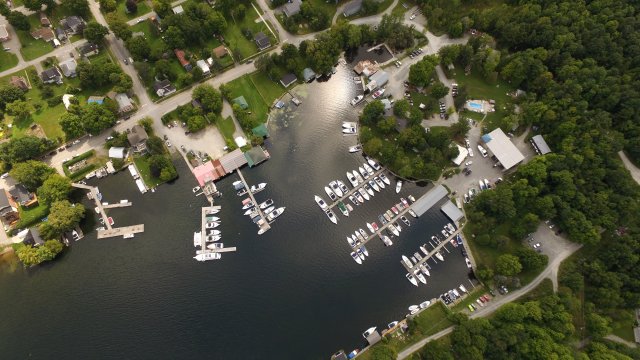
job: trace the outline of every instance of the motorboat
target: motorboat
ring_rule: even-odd
[[[354,153],[362,151],[362,145],[358,144],[357,145],[349,147],[349,149],[348,149],[350,153]]]
[[[244,187],[244,183],[242,181],[238,180],[236,182],[235,180],[232,184],[236,190],[238,190]]]
[[[366,339],[376,331],[376,327],[372,327],[368,329],[362,334],[365,339]]]
[[[461,297],[459,292],[455,289],[455,288],[451,290],[453,293],[457,298]]]
[[[108,217],[107,220],[109,224],[109,225],[113,226],[114,225],[114,221],[112,217]]]
[[[394,215],[391,210],[388,210],[384,213],[388,215],[389,219],[390,220],[394,218]]]
[[[359,230],[359,232],[365,240],[367,239],[368,235],[365,230],[364,231],[361,227]]]
[[[391,219],[387,213],[384,213],[383,216],[387,223],[388,222],[391,220]]]
[[[376,99],[382,96],[386,90],[385,87],[374,92],[372,96],[373,99]]]
[[[338,200],[337,199],[337,197],[335,193],[327,186],[325,186],[324,189],[325,191],[332,201]]]
[[[457,247],[458,245],[455,239],[451,239],[450,242],[452,245],[452,246]]]
[[[369,183],[365,183],[364,187],[367,192],[370,196],[374,196],[374,192],[372,188]],[[372,182],[371,180],[370,182]],[[374,184],[375,186],[375,183]]]
[[[412,196],[414,195],[408,195],[407,197],[411,203],[414,203],[416,201],[414,197]]]
[[[442,230],[441,231],[441,232],[445,239],[448,237],[448,232],[444,229]]]
[[[429,271],[424,264],[420,266],[420,269],[423,274],[427,276],[430,276],[430,272]]]
[[[358,191],[361,196],[366,200],[370,200],[370,196],[368,192],[365,190],[364,186],[360,188],[359,187]]]
[[[218,222],[207,222],[205,226],[208,229],[213,229],[219,226],[221,224]]]
[[[399,193],[401,191],[403,183],[401,180],[397,180],[396,185],[396,193]]]
[[[385,188],[385,184],[384,183],[380,178],[376,176],[375,178],[374,176],[374,180],[376,184],[377,184],[380,189],[384,189]]]
[[[393,244],[393,243],[388,236],[384,235],[383,234],[381,238],[383,242],[386,246],[392,246]]]
[[[338,184],[337,181],[334,180],[329,183],[329,185],[331,189],[337,196],[338,197],[342,197],[343,195],[343,193]]]
[[[385,184],[390,186],[391,185],[390,181],[386,175],[382,173],[380,173],[379,177]]]
[[[201,237],[201,232],[194,232],[193,240],[194,242],[194,246],[200,246],[202,244]]]
[[[418,261],[418,262],[422,260],[422,257],[419,252],[415,252],[414,255],[414,256]]]
[[[206,220],[208,221],[212,221],[219,222],[220,220],[220,218],[215,216],[206,216]]]
[[[357,123],[355,122],[351,122],[343,121],[342,126],[342,128],[348,128],[357,126]]]
[[[421,246],[419,247],[421,251],[426,255],[424,256],[428,256],[429,254],[429,253],[424,246]]]
[[[415,274],[415,275],[421,283],[426,284],[426,279],[422,273],[418,272],[416,273]]]
[[[435,236],[431,236],[431,240],[435,242],[435,243],[439,243],[439,239]]]
[[[281,207],[274,210],[267,215],[267,221],[272,222],[284,212],[286,207]]]
[[[391,329],[398,325],[398,321],[394,321],[388,324],[388,329]]]
[[[354,235],[357,239],[356,242],[359,243],[363,242],[365,240],[365,236],[364,238],[357,230],[356,232],[355,230]]]
[[[319,196],[315,195],[314,198],[316,202],[320,207],[323,211],[324,210],[328,208],[328,206],[324,200]]]
[[[205,239],[205,242],[212,242],[219,241],[222,237],[223,236],[217,235],[207,235]]]
[[[363,244],[360,248],[364,254],[364,255],[368,257],[369,255],[368,251],[364,245]]]
[[[342,133],[348,135],[356,134],[357,132],[356,128],[354,127],[350,127],[348,128],[344,128],[342,129]]]
[[[356,198],[360,203],[364,203],[365,197],[367,201],[368,200],[369,200],[368,194],[361,188],[356,192],[354,192],[354,194]],[[364,195],[368,195],[366,197],[362,196]]]
[[[415,286],[418,286],[418,283],[416,279],[412,274],[408,273],[404,276]]]
[[[466,288],[465,289],[464,285],[461,284],[459,287],[459,288],[462,292],[466,293],[468,292]]]
[[[243,214],[246,215],[250,215],[255,212],[256,212],[256,209],[252,207],[252,208],[247,209]]]
[[[367,172],[361,165],[358,169],[359,172],[364,179],[367,179],[369,176],[368,172]]]
[[[401,197],[400,199],[402,204],[406,207],[410,206],[409,205],[408,201],[405,198]]]
[[[421,310],[419,309],[415,309],[415,310],[410,312],[410,315],[413,315],[419,312]]]
[[[264,210],[264,214],[267,215],[273,211],[275,210],[275,206],[270,206],[270,207]]]
[[[220,230],[212,229],[207,229],[206,232],[207,235],[217,235],[215,236],[221,235],[221,231]]]
[[[392,211],[395,215],[399,215],[399,211],[394,205],[391,209]]]
[[[393,223],[394,227],[399,231],[397,232],[401,232],[402,230],[402,229],[398,222],[397,221]]]
[[[410,223],[408,219],[403,215],[402,217],[401,215],[401,220],[405,225],[410,226]]]
[[[396,203],[395,206],[399,211],[401,211],[406,207],[401,203]]]
[[[224,248],[224,244],[222,243],[215,243],[207,245],[207,248],[210,249],[214,250],[215,249],[220,249]]]
[[[261,209],[265,209],[273,205],[273,203],[274,203],[272,199],[269,199],[259,204],[259,208]]]
[[[369,176],[373,176],[374,174],[374,170],[366,163],[364,163],[363,166],[366,171],[367,172]]]
[[[443,261],[444,261],[444,258],[442,254],[438,251],[435,255],[438,260]]]
[[[372,224],[371,224],[374,230],[377,231],[379,230],[379,228],[376,222],[372,222]]]
[[[368,157],[366,159],[368,163],[371,167],[377,171],[381,169],[381,166],[374,160]]]
[[[331,209],[327,209],[326,208],[325,213],[332,223],[337,224],[337,218]]]
[[[454,234],[456,230],[454,226],[450,223],[449,223],[446,225],[450,232],[451,233],[453,234],[453,232]]]
[[[418,260],[414,257],[416,256],[411,256],[410,258],[413,263],[416,264],[417,264]]]
[[[357,179],[351,172],[347,171],[346,174],[347,177],[349,181],[353,187],[357,187],[358,183]]]
[[[387,236],[391,237],[390,238],[394,236],[390,229],[387,227],[385,230]]]
[[[364,180],[360,173],[356,170],[355,169],[352,173],[356,178],[359,184],[365,183],[364,182]]]
[[[194,186],[196,187],[192,188],[192,192],[194,193],[198,193],[196,192],[200,191],[200,186]]]
[[[351,100],[351,105],[354,106],[356,105],[364,99],[364,95],[362,94],[360,94],[355,97],[355,98]]]
[[[413,266],[413,262],[412,264],[410,260],[409,259],[409,258],[404,255],[402,257],[402,261],[410,268],[414,267]]]
[[[349,244],[352,248],[355,247],[355,243],[353,239],[352,240],[351,236],[348,236],[346,237]]]
[[[195,259],[202,262],[212,260],[216,260],[221,258],[221,254],[217,252],[212,252],[210,253],[198,254],[193,258]]]
[[[410,311],[414,311],[419,309],[421,308],[417,305],[412,305],[407,309]]]
[[[351,256],[357,264],[362,264],[362,261],[356,252],[351,252],[350,254]]]
[[[359,353],[359,349],[355,349],[348,354],[347,355],[347,359],[351,359],[355,358],[358,354]]]
[[[421,309],[425,309],[426,308],[430,305],[430,301],[427,301],[423,302],[419,305]]]
[[[257,185],[252,185],[250,189],[251,193],[254,194],[255,194],[265,189],[267,184],[268,183],[260,183]]]
[[[345,196],[349,191],[349,190],[347,186],[340,180],[338,180],[337,183],[340,189],[343,193]],[[341,194],[340,196],[342,196]]]
[[[367,226],[369,230],[372,234],[375,234],[375,231],[373,227],[370,223],[366,223]]]
[[[415,212],[414,210],[410,209],[408,211],[410,215],[414,217],[414,218],[418,218],[418,216]]]
[[[387,223],[387,221],[384,217],[383,215],[379,215],[378,218],[379,220],[383,225]]]
[[[356,198],[355,199],[354,195],[351,195],[348,197],[351,202],[355,205],[356,205],[356,206],[360,204]]]
[[[365,260],[365,256],[363,250],[360,248],[359,247],[356,251],[360,258],[360,259],[364,261]]]
[[[349,216],[349,212],[345,205],[341,200],[337,205],[338,209],[342,212],[343,215],[347,217]]]

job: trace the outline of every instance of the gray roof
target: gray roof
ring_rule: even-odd
[[[77,16],[73,15],[75,16],[70,16],[66,18],[65,18],[61,21],[61,25],[66,29],[77,31],[82,27],[84,27],[84,21],[81,17]]]
[[[25,188],[23,184],[17,184],[9,190],[9,194],[12,196],[15,201],[21,204],[27,203],[28,202],[33,199],[33,193],[32,193]]]
[[[419,217],[425,213],[433,206],[445,197],[447,196],[448,192],[446,188],[442,185],[438,185],[430,190],[424,195],[417,200],[411,207],[416,213]]]
[[[155,82],[153,87],[155,91],[166,88],[171,87],[171,84],[169,80],[165,79],[165,80]]]
[[[303,76],[305,81],[309,81],[313,79],[316,75],[314,71],[310,68],[305,68],[303,71]]]
[[[33,244],[38,246],[44,244],[44,240],[42,239],[38,230],[37,227],[31,227],[33,228],[29,228],[29,231],[25,239],[30,239],[33,243]]]
[[[125,109],[129,110],[133,105],[130,98],[125,94],[123,93],[119,93],[115,95],[115,100],[118,104],[119,109],[121,110],[125,110]]]
[[[535,145],[538,149],[541,155],[543,155],[551,152],[550,148],[544,139],[542,135],[537,135],[531,138]]]
[[[294,82],[298,80],[297,79],[296,75],[292,73],[287,73],[289,74],[285,74],[280,81],[281,82],[283,86],[287,87]]]
[[[384,86],[388,81],[389,79],[389,75],[387,72],[380,70],[369,77],[370,81],[375,81],[378,87]]]
[[[283,13],[288,17],[294,16],[295,15],[300,12],[301,2],[301,0],[291,0],[293,1],[289,3],[286,3],[283,7]]]
[[[129,143],[133,146],[135,146],[147,140],[148,136],[144,128],[145,127],[139,126],[141,125],[136,125],[132,127],[131,132],[127,135]]]
[[[442,211],[455,223],[456,223],[461,219],[463,218],[463,214],[461,210],[451,201],[450,200],[445,203],[445,204],[441,206],[441,211]]]
[[[66,39],[67,38],[66,33],[62,28],[58,27],[56,28],[55,29],[55,33],[56,35],[59,39],[64,38]]]
[[[57,68],[55,67],[53,67],[45,70],[41,73],[41,77],[45,80],[57,78],[61,77],[61,75]]]
[[[362,6],[362,0],[354,0],[344,6],[343,15],[346,17],[353,15],[360,11]]]
[[[11,206],[7,195],[4,189],[0,188],[0,210]]]
[[[90,43],[86,43],[84,44],[78,48],[78,50],[80,53],[80,54],[84,55],[91,52],[98,50],[98,46],[96,44]]]
[[[523,160],[524,160],[524,156],[519,150],[504,133],[500,128],[498,128],[488,134],[486,134],[481,137],[488,149],[499,161],[504,169],[507,170],[511,168]]]
[[[270,39],[262,32],[258,32],[254,37],[254,39],[257,45],[261,50],[270,46]]]
[[[76,75],[77,63],[75,59],[71,58],[59,64],[60,67],[65,76],[69,77],[70,76]]]

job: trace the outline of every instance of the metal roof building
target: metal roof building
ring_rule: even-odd
[[[552,152],[550,148],[544,139],[542,135],[537,135],[531,138],[531,140],[538,153],[542,155]]]
[[[452,201],[448,200],[441,207],[441,211],[448,217],[457,225],[459,220],[463,218],[464,216],[462,212]]]
[[[438,185],[430,190],[424,195],[418,199],[415,203],[410,206],[415,211],[418,216],[420,216],[427,212],[427,211],[441,200],[448,195],[448,191],[443,185]]]
[[[505,170],[507,170],[524,160],[524,156],[514,144],[510,140],[499,127],[488,134],[482,135],[482,140],[486,145],[490,153],[495,156]]]

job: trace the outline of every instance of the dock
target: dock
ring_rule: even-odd
[[[144,224],[140,224],[131,226],[115,228],[110,227],[106,230],[98,230],[97,237],[98,239],[114,237],[119,236],[123,236],[129,234],[141,233],[144,232]]]
[[[399,210],[399,214],[394,216],[390,221],[383,225],[379,226],[378,230],[373,234],[366,237],[364,241],[363,240],[360,246],[366,245],[365,244],[367,243],[371,240],[377,237],[381,238],[381,235],[383,231],[384,230],[391,224],[399,220],[401,216],[405,215],[412,207],[410,204],[409,206],[404,208],[400,211]],[[401,225],[404,226],[404,223]]]
[[[105,205],[103,205],[103,209],[119,208],[132,206],[132,202],[128,202],[124,203],[117,203]]]
[[[210,206],[208,207],[202,207],[201,210],[201,245],[200,245],[202,250],[206,250],[206,218],[210,213],[210,211],[216,210],[220,210],[222,206]]]
[[[430,259],[440,250],[447,244],[449,244],[454,237],[461,232],[461,229],[459,228],[451,235],[444,240],[443,240],[438,244],[434,248],[429,254],[425,256],[420,260],[412,267],[407,266],[404,261],[400,261],[401,263],[409,273],[414,273],[416,269],[423,265]],[[416,252],[422,252],[419,248]],[[444,249],[449,251],[446,248]]]
[[[259,234],[261,234],[267,231],[271,228],[269,224],[263,211],[259,208],[259,204],[256,200],[253,194],[250,190],[250,187],[244,178],[239,168],[237,172],[246,189],[247,189],[247,193],[254,204],[260,218],[260,219],[257,223],[260,229]]]
[[[357,190],[358,189],[363,187],[364,183],[353,188],[349,189],[349,191],[341,197],[340,197],[335,201],[330,204],[329,205],[329,209],[333,209],[339,202],[346,200],[349,196],[354,194]],[[368,177],[369,178],[365,179],[365,183],[368,183],[368,181],[381,174],[384,170],[384,168],[381,169],[377,171],[375,171],[373,175]],[[392,185],[386,185],[385,183],[385,190],[386,188],[387,187],[392,187]]]

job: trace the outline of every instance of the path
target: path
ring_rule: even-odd
[[[620,157],[625,167],[630,172],[633,179],[639,184],[640,184],[640,169],[633,164],[624,152],[625,151],[619,151],[618,154]]]
[[[223,101],[223,107],[221,115],[223,119],[229,116],[231,117],[234,123],[235,128],[233,136],[235,140],[235,138],[241,136],[245,137],[244,131],[243,131],[241,126],[237,120],[233,112],[232,107],[226,99],[224,100]]]
[[[613,334],[608,334],[610,335],[605,336],[605,340],[606,339],[625,345],[631,348],[637,348],[637,344],[633,342],[628,341],[618,336]]]

